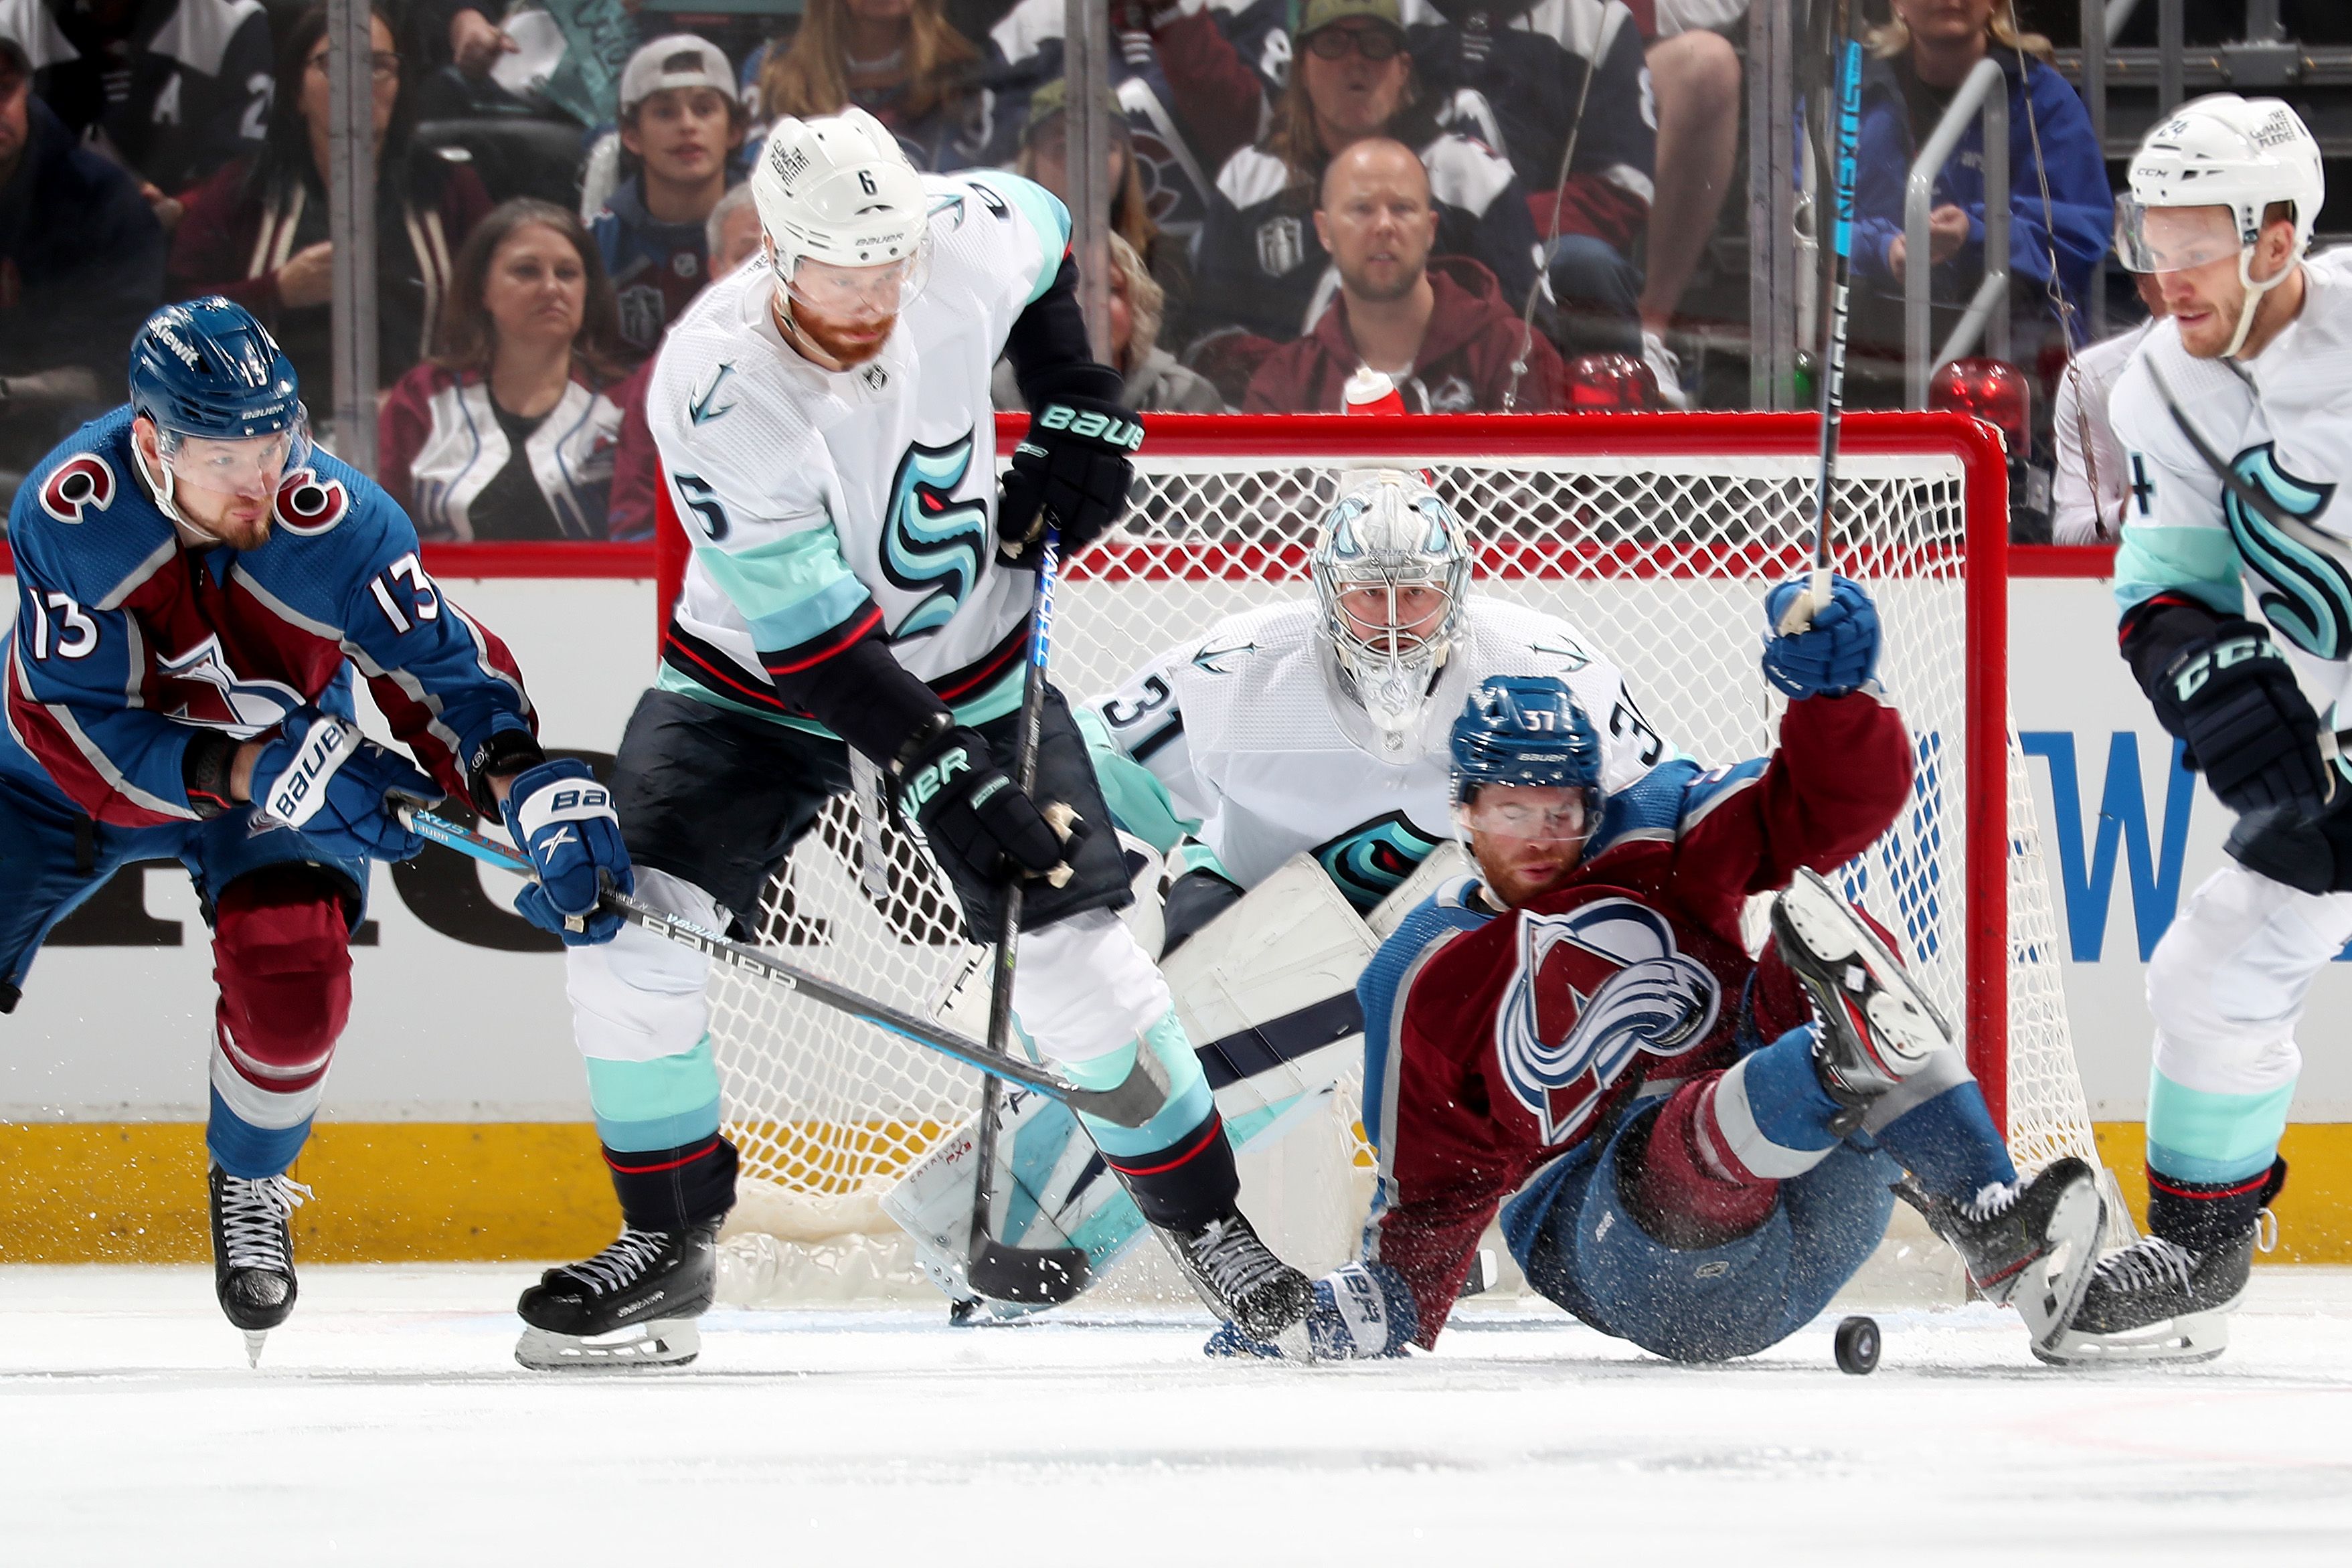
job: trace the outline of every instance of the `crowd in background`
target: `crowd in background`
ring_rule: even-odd
[[[1741,144],[1743,0],[1106,0],[1110,24],[1111,350],[1139,410],[1333,412],[1360,366],[1387,372],[1415,412],[1539,412],[1582,406],[1596,377],[1656,407],[1738,406],[1747,383],[1698,385],[1677,353],[1678,311],[1718,229]],[[651,532],[655,470],[639,401],[661,337],[709,279],[760,255],[758,222],[740,183],[769,122],[865,106],[927,171],[1007,167],[1066,193],[1068,127],[1059,0],[814,0],[794,14],[696,16],[697,33],[652,0],[375,0],[373,57],[381,476],[430,538],[630,538]],[[281,0],[0,0],[0,494],[76,421],[118,400],[125,344],[159,301],[219,292],[249,306],[285,342],[316,416],[331,402],[326,11]],[[1971,127],[1938,175],[1927,257],[1905,254],[1904,172],[1973,67],[1995,59],[2010,90],[2011,359],[2033,377],[2064,503],[2077,498],[2097,354],[2070,367],[2113,218],[2107,172],[2082,103],[2005,0],[1878,0],[1864,82],[1851,402],[1900,404],[1903,284],[1913,265],[1931,267],[1939,340],[1983,276],[1986,208],[1979,131]]]

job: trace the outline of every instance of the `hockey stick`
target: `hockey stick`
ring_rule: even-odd
[[[1074,1246],[1032,1249],[997,1241],[989,1234],[993,1196],[992,1176],[1003,1092],[998,1078],[986,1078],[974,1138],[974,1193],[965,1281],[979,1295],[996,1301],[1060,1304],[1076,1298],[1092,1281],[1086,1250]],[[1049,519],[1045,528],[1031,619],[1029,652],[1014,740],[1013,776],[1015,788],[1027,796],[1035,783],[1061,534]],[[986,1044],[992,1055],[1010,1058],[1013,1026],[1013,991],[1024,883],[1016,873],[1002,889]]]
[[[1837,0],[1834,14],[1832,94],[1828,130],[1832,141],[1832,214],[1824,357],[1821,394],[1821,451],[1812,569],[1808,591],[1792,597],[1776,629],[1781,636],[1803,632],[1831,598],[1831,544],[1833,534],[1833,501],[1842,420],[1849,312],[1852,229],[1854,211],[1862,60],[1860,41],[1850,35],[1851,0]]]
[[[1165,1091],[1139,1068],[1116,1087],[1097,1091],[1068,1084],[1039,1068],[1000,1056],[980,1043],[934,1023],[835,984],[795,965],[608,888],[600,897],[600,907],[630,924],[769,982],[794,990],[811,1000],[861,1019],[895,1035],[1118,1124],[1134,1127],[1145,1126],[1165,1102]],[[421,837],[527,879],[536,874],[530,862],[509,846],[425,812],[403,806],[400,819]]]

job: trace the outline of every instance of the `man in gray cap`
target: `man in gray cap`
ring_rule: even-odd
[[[616,294],[622,336],[637,352],[650,353],[709,277],[706,222],[730,184],[730,163],[745,139],[748,119],[727,58],[716,46],[694,35],[677,34],[655,40],[635,52],[624,71],[620,94],[620,131],[626,175],[591,225]]]

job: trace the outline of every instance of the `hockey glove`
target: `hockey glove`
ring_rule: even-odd
[[[1051,400],[1033,415],[1027,435],[1014,450],[1002,485],[997,519],[1001,555],[1014,565],[1034,569],[1042,558],[1043,510],[1050,512],[1060,528],[1062,557],[1072,559],[1119,521],[1132,472],[1128,456],[1141,445],[1144,432],[1138,415],[1116,403],[1074,395]]]
[[[390,805],[394,799],[426,807],[440,802],[445,793],[433,779],[396,754],[365,737],[355,722],[307,706],[288,718],[256,759],[249,789],[257,819],[299,830],[332,856],[407,860],[422,852],[424,840],[399,822]]]
[[[1418,1329],[1418,1306],[1402,1275],[1388,1264],[1351,1262],[1312,1282],[1313,1301],[1306,1320],[1311,1358],[1318,1362],[1376,1358],[1402,1358]],[[1246,1336],[1230,1322],[1220,1328],[1204,1344],[1204,1354],[1213,1356],[1252,1356],[1278,1359],[1282,1354],[1276,1346]]]
[[[514,778],[503,806],[504,821],[516,842],[524,847],[537,871],[537,879],[516,897],[515,909],[532,925],[560,936],[567,946],[591,946],[611,941],[624,924],[619,916],[599,907],[605,888],[623,894],[634,892],[634,873],[608,789],[582,760],[564,758],[542,762]]]
[[[1832,577],[1831,602],[1815,610],[1811,625],[1803,632],[1783,635],[1776,631],[1793,595],[1809,591],[1803,580],[1781,583],[1768,591],[1765,606],[1766,632],[1762,664],[1769,682],[1792,700],[1822,695],[1843,695],[1865,685],[1873,677],[1880,652],[1880,622],[1874,601],[1860,585],[1842,576]]]
[[[970,728],[949,727],[916,747],[897,769],[897,803],[901,812],[917,822],[935,853],[954,857],[976,876],[994,883],[1015,874],[1045,875],[1062,863],[1063,842],[1038,807],[995,762],[983,737]]]
[[[2264,628],[2235,617],[2179,650],[2150,692],[2157,716],[2167,730],[2186,742],[2185,766],[2203,771],[2216,797],[2239,814],[2283,806],[2307,816],[2318,810],[2328,794],[2327,774],[2317,746],[2318,717],[2283,653]]]

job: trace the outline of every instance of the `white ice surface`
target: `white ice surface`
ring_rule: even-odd
[[[379,1564],[734,1568],[734,1564],[1091,1565],[1489,1564],[2067,1563],[2352,1563],[2352,1270],[2264,1270],[2226,1358],[2206,1368],[2071,1375],[2033,1364],[2013,1318],[1988,1308],[1879,1314],[1888,1346],[1876,1376],[1847,1378],[1832,1366],[1827,1319],[1753,1361],[1702,1370],[1667,1365],[1536,1305],[1472,1305],[1432,1358],[1327,1371],[1204,1362],[1198,1314],[1129,1312],[1013,1327],[952,1330],[938,1312],[714,1312],[700,1364],[679,1374],[546,1377],[514,1366],[509,1302],[530,1271],[514,1268],[309,1268],[299,1309],[255,1373],[213,1305],[208,1270],[0,1268],[0,1564]]]

